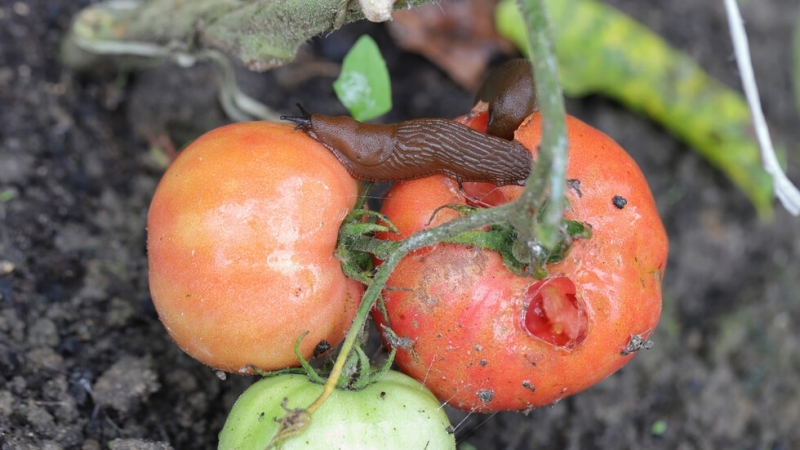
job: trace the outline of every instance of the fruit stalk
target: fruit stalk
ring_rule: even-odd
[[[407,238],[382,263],[364,294],[361,303],[322,393],[306,410],[310,417],[325,402],[334,391],[350,352],[353,348],[371,310],[395,267],[410,252],[454,237],[464,232],[499,223],[509,222],[530,237],[529,241],[551,249],[559,243],[560,237],[558,230],[562,226],[567,152],[566,128],[562,91],[559,82],[553,44],[543,0],[519,0],[527,22],[530,46],[535,56],[533,66],[536,77],[535,85],[543,118],[543,136],[538,158],[523,194],[517,201],[496,207],[482,210],[431,229],[418,232]],[[536,214],[545,202],[549,200],[550,206],[541,224],[537,225]],[[301,430],[291,430],[292,435]]]
[[[533,68],[535,88],[542,117],[542,144],[535,164],[526,184],[525,190],[519,200],[520,206],[518,210],[520,214],[512,216],[509,221],[530,244],[535,240],[547,250],[553,249],[558,243],[561,237],[559,231],[563,221],[563,212],[568,143],[566,136],[565,112],[562,89],[560,84],[555,50],[547,14],[543,0],[517,0],[525,20]],[[542,221],[537,222],[529,211],[538,211],[546,200],[549,204]]]

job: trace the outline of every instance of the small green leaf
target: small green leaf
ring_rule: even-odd
[[[300,351],[300,344],[303,338],[307,336],[309,332],[306,331],[299,336],[294,345],[294,352],[300,363],[305,370],[307,376],[314,382],[320,384],[324,384],[326,380],[322,378],[304,357]]]
[[[333,85],[335,91],[339,99],[349,110],[351,114],[356,120],[363,121],[377,117],[389,111],[392,107],[390,81],[388,70],[376,43],[371,37],[364,35],[356,43],[344,58],[341,73]]]

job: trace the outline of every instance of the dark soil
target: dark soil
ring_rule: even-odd
[[[118,438],[117,448],[211,449],[233,401],[254,378],[230,377],[221,381],[213,371],[186,356],[172,343],[157,318],[148,294],[145,225],[148,203],[163,169],[147,148],[154,137],[168,133],[178,145],[224,120],[214,101],[214,73],[206,66],[184,71],[171,66],[123,77],[105,70],[87,77],[62,68],[58,59],[59,44],[72,16],[89,1],[0,0],[0,444],[3,449],[102,449]],[[746,199],[725,177],[657,125],[602,97],[568,100],[567,110],[611,135],[630,151],[649,179],[672,242],[665,284],[664,311],[653,349],[638,355],[627,367],[590,390],[524,416],[510,412],[489,416],[452,413],[458,439],[479,449],[581,448],[800,449],[800,221],[780,209],[771,223],[760,222]],[[798,4],[792,0],[743,4],[766,114],[776,137],[788,149],[789,175],[800,182],[800,124],[791,89],[791,37]],[[396,105],[386,121],[417,117],[452,117],[469,110],[471,97],[423,58],[397,51],[380,25],[358,24],[309,45],[309,52],[336,62],[361,32],[374,34],[384,48],[393,77]],[[615,4],[697,59],[713,75],[734,88],[739,86],[721,0],[638,1],[614,0]],[[299,101],[323,113],[341,113],[325,69],[304,79],[299,65],[265,74],[239,73],[243,85],[256,97],[284,114]]]

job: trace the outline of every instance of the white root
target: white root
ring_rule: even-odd
[[[775,194],[786,210],[795,216],[800,215],[800,191],[786,176],[779,164],[770,137],[762,109],[756,84],[749,50],[749,46],[741,15],[735,0],[724,0],[730,25],[733,44],[745,94],[753,117],[754,127],[761,150],[762,162],[765,170],[772,175]]]

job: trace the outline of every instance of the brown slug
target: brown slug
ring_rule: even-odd
[[[488,103],[489,118],[486,133],[495,136],[510,140],[514,138],[514,131],[519,127],[523,120],[537,110],[538,106],[533,83],[534,81],[531,63],[525,59],[518,58],[507,61],[492,72],[486,79],[476,95],[475,102],[482,101]]]
[[[288,120],[298,124],[296,129],[302,129],[332,152],[354,177],[361,180],[379,182],[408,180],[438,174],[446,175],[460,182],[467,181],[490,182],[499,185],[524,184],[531,170],[532,158],[530,151],[519,142],[488,135],[451,120],[430,118],[411,120],[389,125],[361,123],[347,116],[333,117],[309,113],[298,104],[303,117],[280,116],[282,120]]]

